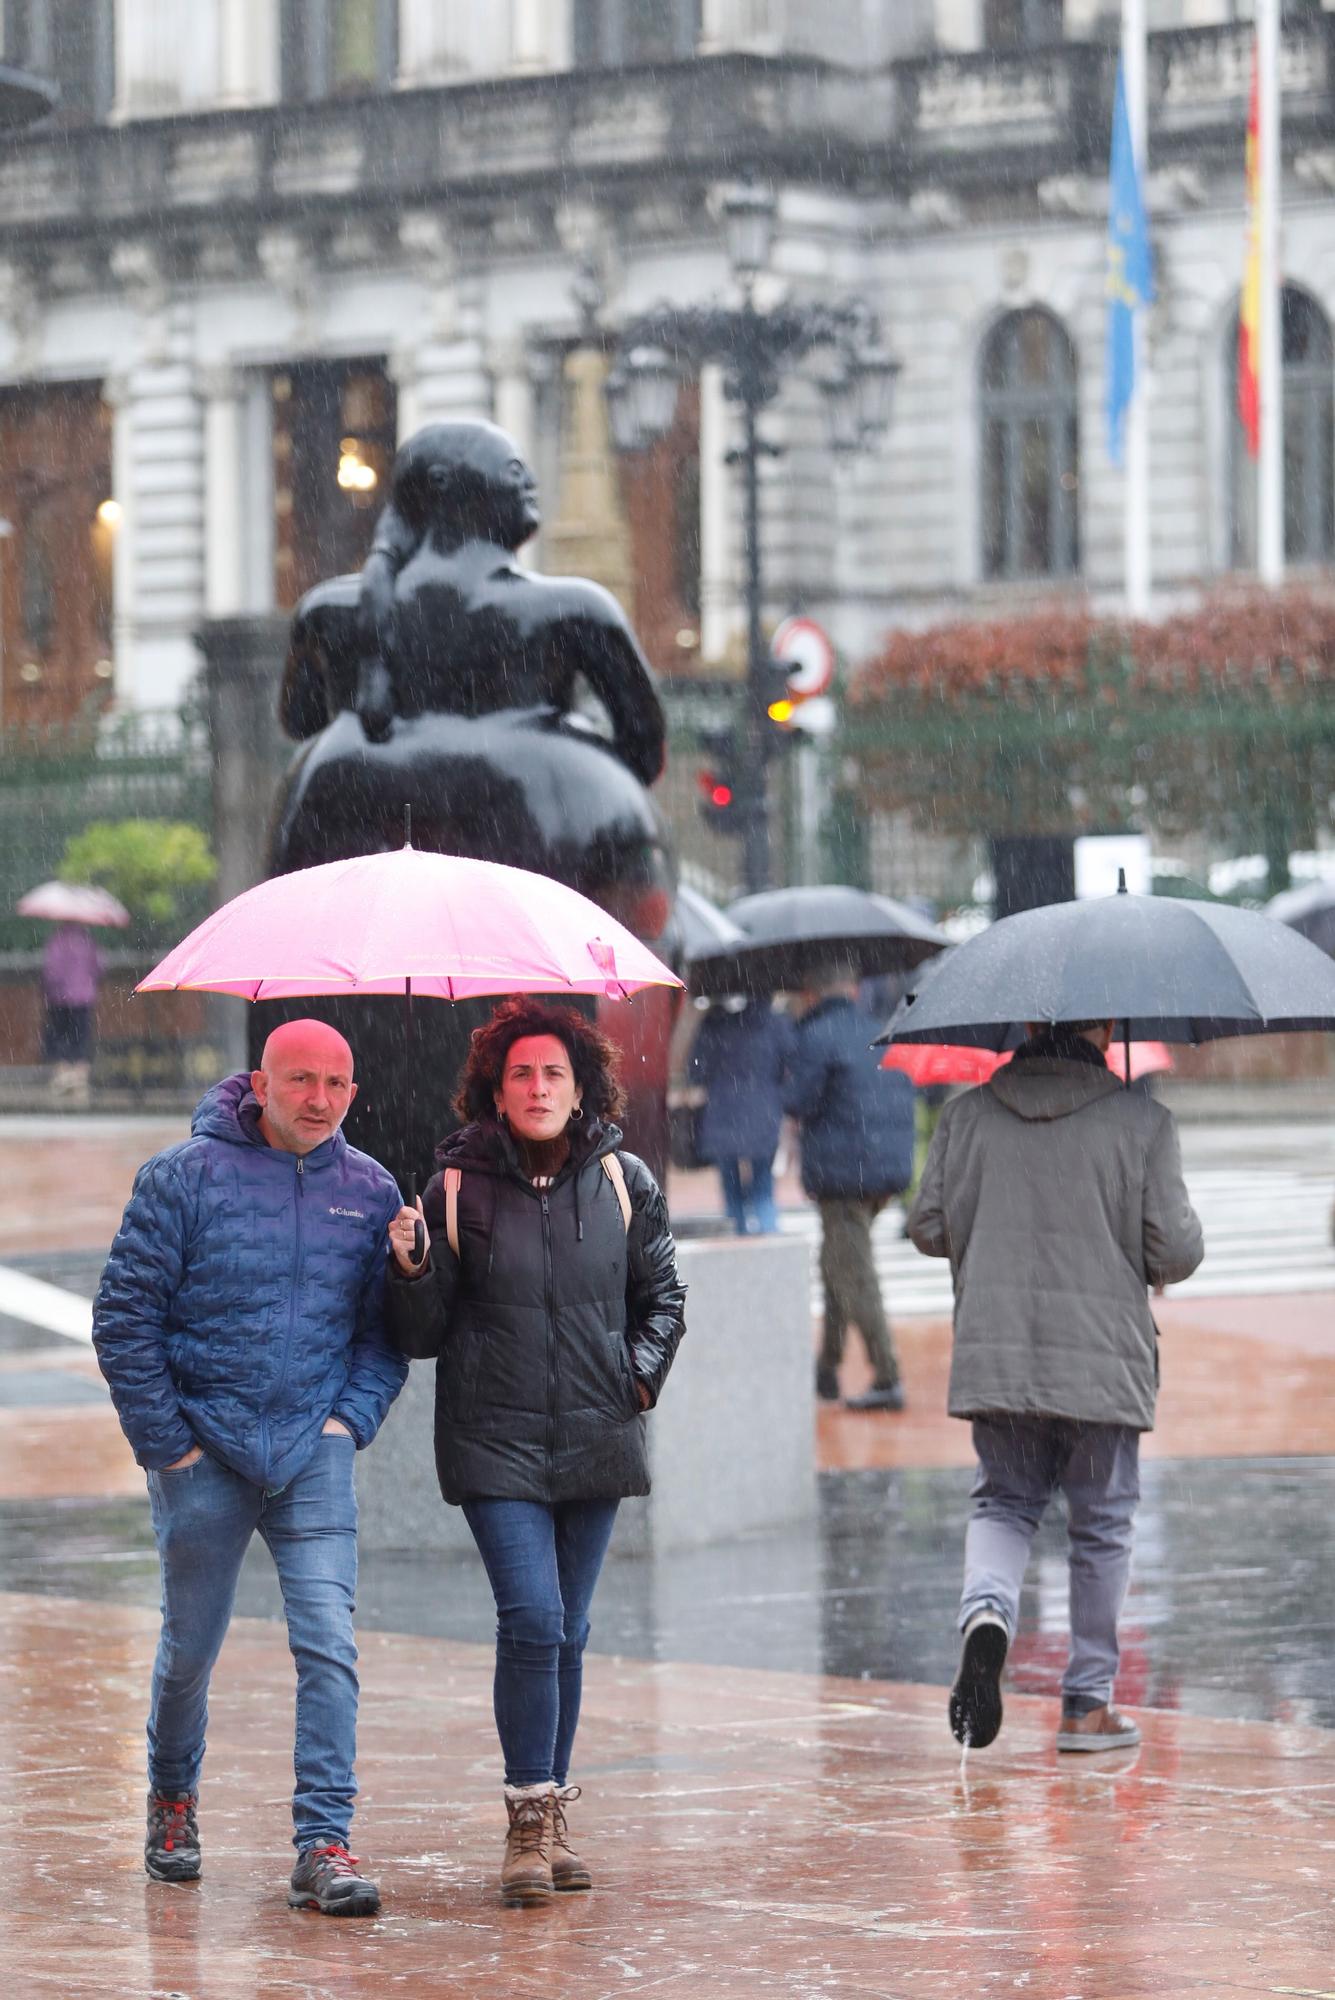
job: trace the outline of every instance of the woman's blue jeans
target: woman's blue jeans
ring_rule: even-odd
[[[722,1157],[717,1162],[727,1212],[739,1236],[749,1233],[749,1215],[754,1215],[755,1228],[753,1233],[768,1234],[777,1232],[778,1220],[773,1191],[772,1159],[768,1157],[746,1161],[735,1157]],[[743,1182],[743,1165],[749,1169],[749,1182]]]
[[[588,1611],[612,1531],[618,1504],[615,1500],[574,1501],[555,1505],[519,1500],[466,1500],[462,1507],[487,1572],[497,1607],[497,1642],[493,1706],[504,1759],[506,1784],[566,1783],[581,1701],[583,1652],[589,1635]]]
[[[279,1578],[297,1679],[295,1746],[294,1843],[299,1851],[348,1842],[356,1786],[353,1773],[358,1695],[353,1619],[357,1568],[357,1514],[353,1480],[355,1445],[349,1436],[322,1434],[307,1466],[279,1493],[267,1492],[206,1455],[187,1468],[147,1474],[162,1576],[162,1627],[153,1675],[148,1735],[148,1785],[160,1796],[177,1797],[196,1792],[204,1755],[209,1680],[226,1633],[244,1554],[257,1529],[271,1552]]]

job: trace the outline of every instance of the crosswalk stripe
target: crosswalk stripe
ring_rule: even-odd
[[[1189,1281],[1170,1288],[1169,1297],[1259,1296],[1335,1290],[1335,1251],[1330,1237],[1331,1185],[1326,1177],[1283,1171],[1204,1168],[1187,1175],[1189,1192],[1201,1220],[1207,1246],[1203,1263]],[[873,1227],[873,1245],[878,1276],[892,1317],[948,1317],[953,1303],[948,1263],[922,1257],[902,1235],[902,1210],[892,1205]],[[784,1232],[809,1239],[813,1245],[812,1312],[821,1312],[821,1289],[814,1255],[819,1235],[819,1215],[811,1209],[787,1212],[781,1219]]]

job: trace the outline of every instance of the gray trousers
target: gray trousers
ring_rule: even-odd
[[[1070,1653],[1061,1688],[1065,1712],[1083,1714],[1110,1700],[1119,1659],[1117,1624],[1128,1582],[1134,1517],[1139,1495],[1138,1456],[1139,1432],[1129,1427],[1048,1417],[1000,1415],[973,1420],[972,1436],[980,1467],[972,1491],[973,1509],[966,1536],[960,1627],[984,1607],[1000,1613],[1012,1638],[1016,1630],[1021,1587],[1034,1535],[1055,1490],[1062,1490],[1068,1510]]]
[[[849,1322],[858,1326],[873,1368],[875,1387],[891,1387],[899,1381],[899,1369],[876,1273],[871,1229],[887,1198],[819,1199],[821,1226],[820,1270],[824,1296],[824,1326],[820,1357],[822,1364],[836,1369],[842,1359]]]

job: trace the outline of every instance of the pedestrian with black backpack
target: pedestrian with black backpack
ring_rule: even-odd
[[[502,1898],[517,1906],[547,1902],[556,1891],[589,1889],[592,1872],[571,1846],[566,1809],[579,1790],[567,1782],[579,1711],[589,1609],[621,1499],[649,1492],[645,1413],[654,1407],[682,1334],[684,1296],[664,1199],[648,1167],[621,1147],[616,1050],[593,1022],[568,1008],[522,997],[504,1002],[475,1034],[454,1104],[467,1123],[436,1150],[441,1170],[428,1185],[419,1210],[402,1207],[390,1228],[389,1326],[404,1355],[438,1359],[435,1441],[441,1495],[464,1512],[497,1599],[495,1714],[505,1765],[504,1793],[509,1823],[501,1876]],[[415,1231],[425,1225],[426,1251],[415,1261]]]

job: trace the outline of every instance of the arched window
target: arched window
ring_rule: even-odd
[[[1285,285],[1281,298],[1285,558],[1293,564],[1325,562],[1335,556],[1335,356],[1330,324],[1318,303],[1300,287]],[[1248,453],[1238,412],[1237,385],[1238,323],[1234,315],[1229,335],[1230,557],[1233,567],[1254,567],[1257,557],[1257,465]]]
[[[1077,365],[1073,345],[1061,324],[1045,310],[1029,309],[1009,314],[995,326],[984,345],[981,368],[982,524],[983,572],[988,579],[1070,575],[1079,567]]]
[[[701,0],[574,0],[574,53],[576,66],[607,67],[686,60],[694,55],[701,28]]]

